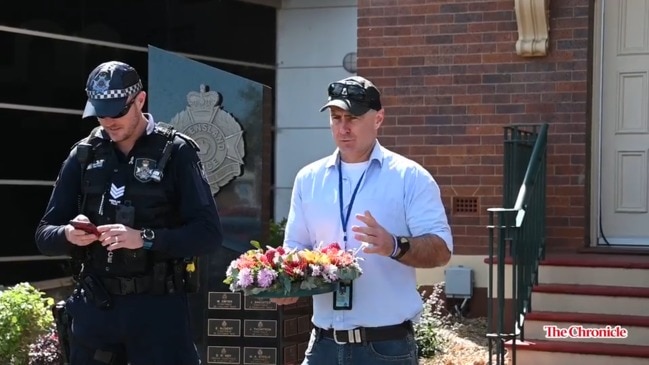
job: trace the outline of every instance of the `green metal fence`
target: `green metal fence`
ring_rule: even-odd
[[[516,341],[524,341],[524,316],[531,311],[531,297],[533,285],[538,284],[538,267],[545,254],[546,204],[546,176],[547,124],[539,125],[518,125],[505,127],[504,144],[503,189],[503,208],[488,208],[489,256],[488,322],[489,364],[505,364],[506,346],[507,341],[511,342],[510,352],[511,364],[516,364]],[[507,285],[511,288],[513,304],[508,311],[505,307],[505,290]],[[511,275],[506,283],[506,264],[511,264]],[[496,283],[496,293],[494,293],[494,283]],[[512,322],[510,327],[505,324]]]

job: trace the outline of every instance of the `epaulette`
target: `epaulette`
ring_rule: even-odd
[[[183,140],[198,152],[200,149],[197,143],[190,137],[185,134],[178,131],[171,125],[163,122],[157,122],[154,131],[155,133],[163,135],[171,141],[173,136],[178,137]]]
[[[200,151],[200,148],[196,141],[195,141],[190,137],[182,133],[178,132],[176,132],[176,136],[177,136],[182,139],[188,144],[191,146],[198,152]]]
[[[92,144],[95,148],[99,141],[98,142],[99,137],[97,137],[97,133],[98,134],[101,127],[102,126],[96,126],[87,136],[81,139],[75,143],[71,146],[71,150],[75,148],[81,143]]]
[[[80,164],[83,172],[86,168],[91,161],[95,152],[95,149],[104,141],[99,134],[100,134],[100,126],[96,126],[90,133],[90,134],[75,144],[72,148],[76,148],[76,154],[77,160]]]
[[[174,127],[169,124],[168,124],[161,122],[157,122],[153,132],[164,136],[168,139],[171,139],[176,132]]]

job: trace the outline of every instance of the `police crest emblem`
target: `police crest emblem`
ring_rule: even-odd
[[[220,93],[213,91],[209,91],[207,85],[200,85],[200,92],[192,91],[187,94],[188,105],[185,110],[180,112],[173,117],[170,122],[178,131],[191,137],[200,147],[199,155],[202,168],[198,167],[210,186],[212,193],[216,194],[221,188],[233,179],[243,173],[242,168],[245,152],[244,147],[243,130],[233,115],[222,108]]]
[[[154,160],[146,158],[137,158],[134,162],[134,177],[139,181],[145,183],[150,181],[154,172],[156,168],[157,162]]]
[[[100,72],[100,73],[96,75],[94,79],[92,81],[92,90],[96,92],[103,92],[107,90],[108,90],[110,84],[111,76],[112,75],[107,72]]]

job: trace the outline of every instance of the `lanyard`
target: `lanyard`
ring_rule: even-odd
[[[343,184],[341,163],[339,159],[338,165],[339,179],[339,199],[340,213],[343,232],[344,236],[343,237],[345,247],[347,243],[347,226],[350,216],[353,204],[357,193],[365,173],[367,170],[364,171],[356,185],[353,191],[348,208],[346,214],[343,211]]]

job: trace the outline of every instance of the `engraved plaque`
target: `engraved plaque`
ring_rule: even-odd
[[[209,292],[208,299],[208,309],[236,310],[241,310],[241,293],[217,292]]]
[[[298,334],[307,333],[311,331],[311,322],[310,317],[311,316],[306,315],[298,317],[297,322],[297,330]]]
[[[282,360],[286,363],[289,362],[289,363],[298,361],[297,360],[297,348],[294,344],[290,346],[286,346],[283,351],[284,356]]]
[[[277,365],[277,348],[253,347],[244,347],[244,354],[243,365]]]
[[[235,364],[237,365],[241,363],[241,359],[240,358],[241,352],[239,347],[223,346],[208,346],[207,351],[207,364]]]
[[[292,318],[288,319],[285,319],[284,322],[284,334],[283,332],[284,337],[288,337],[293,336],[297,334],[298,323],[297,322],[297,318]]]
[[[297,344],[297,351],[298,361],[299,361],[303,360],[306,353],[307,347],[308,349],[309,342],[303,342]]]
[[[277,320],[244,320],[244,337],[260,337],[275,338],[277,335]]]
[[[267,298],[258,298],[254,297],[246,296],[244,300],[244,310],[270,311],[274,311],[277,310],[277,304],[272,302]]]
[[[208,319],[208,336],[233,337],[239,337],[241,334],[241,321],[237,319]]]

